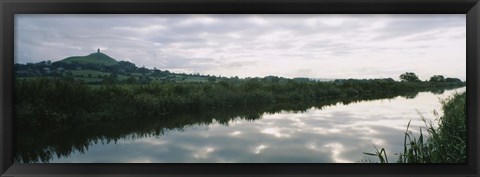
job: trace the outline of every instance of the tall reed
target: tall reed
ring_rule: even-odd
[[[404,137],[404,148],[402,153],[400,153],[397,163],[466,163],[466,157],[466,94],[465,92],[461,94],[457,93],[450,97],[441,101],[442,105],[443,115],[439,116],[435,111],[434,113],[438,118],[438,127],[435,129],[432,123],[427,123],[426,119],[421,114],[420,117],[425,124],[425,128],[420,128],[420,134],[418,138],[409,130],[411,121],[408,122]],[[375,151],[374,153],[363,153],[366,155],[377,157],[380,161],[380,163],[388,163],[387,156],[385,149],[383,148],[379,151],[374,145]],[[428,139],[424,138],[425,129],[428,134]]]

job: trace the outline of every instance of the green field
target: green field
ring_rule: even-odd
[[[73,76],[78,77],[89,77],[89,74],[92,77],[98,78],[99,76],[104,77],[108,76],[111,74],[107,72],[106,72],[91,70],[67,70],[71,72],[72,72]]]

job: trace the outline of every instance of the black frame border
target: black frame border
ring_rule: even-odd
[[[479,111],[480,41],[480,5],[479,0],[297,0],[171,0],[64,0],[0,0],[1,17],[0,26],[0,134],[0,176],[174,176],[265,176],[403,176],[479,176],[479,131],[480,125],[478,120],[480,116]],[[17,164],[13,163],[13,141],[14,133],[13,102],[12,93],[13,89],[14,27],[14,14],[180,14],[182,13],[199,14],[203,13],[214,14],[278,14],[282,13],[299,14],[432,14],[466,14],[467,23],[467,86],[468,160],[466,164],[248,164],[244,163],[238,164],[102,164]]]

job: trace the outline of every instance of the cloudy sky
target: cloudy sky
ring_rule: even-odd
[[[271,75],[286,77],[339,78],[383,78],[390,77],[396,79],[404,72],[415,72],[423,81],[436,73],[449,77],[455,77],[465,80],[466,74],[466,19],[464,14],[449,15],[228,15],[186,15],[15,15],[15,59],[17,63],[38,62],[44,60],[56,61],[71,56],[81,56],[96,52],[97,47],[104,53],[118,60],[130,61],[140,66],[178,72],[208,74],[220,76],[261,77]]]

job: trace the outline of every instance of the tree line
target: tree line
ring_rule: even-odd
[[[449,78],[451,77],[446,78],[442,75],[434,75],[427,81],[430,82],[462,82],[460,79],[456,78]],[[411,72],[407,72],[401,75],[400,76],[401,81],[406,82],[422,82],[415,73]]]

